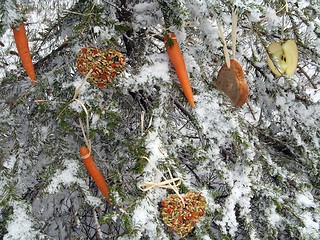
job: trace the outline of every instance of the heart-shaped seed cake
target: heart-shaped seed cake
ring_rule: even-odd
[[[216,86],[217,89],[223,92],[230,98],[234,105],[241,107],[247,100],[248,96],[248,86],[245,80],[244,75],[241,64],[236,61],[235,59],[231,59],[230,62],[230,68],[228,68],[226,62],[220,69],[217,77]]]
[[[199,220],[204,216],[205,212],[206,205],[206,201],[205,197],[201,195],[197,192],[189,192],[182,196],[185,204],[184,206],[180,198],[177,194],[170,195],[161,202],[161,210],[160,208],[162,218],[164,222],[169,228],[182,237],[186,236],[190,232],[191,232],[194,227]]]
[[[122,53],[116,50],[108,50],[104,51],[96,48],[82,48],[80,52],[78,53],[76,61],[77,69],[82,75],[86,76],[91,68],[92,70],[89,79],[88,77],[88,82],[100,86],[98,87],[103,87],[109,82],[123,71],[125,67],[125,58]]]

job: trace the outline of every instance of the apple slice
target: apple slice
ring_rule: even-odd
[[[267,49],[268,50],[267,57],[267,62],[271,70],[275,75],[280,76],[284,75],[291,76],[295,73],[297,67],[298,61],[298,49],[296,43],[292,40],[288,40],[284,42],[274,42],[269,45]]]

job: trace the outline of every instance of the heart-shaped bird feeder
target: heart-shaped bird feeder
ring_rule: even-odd
[[[159,183],[149,182],[145,182],[139,185],[139,189],[143,191],[147,191],[155,187],[170,189],[176,193],[168,196],[160,202],[160,210],[163,221],[170,229],[182,237],[186,236],[194,227],[199,220],[204,216],[205,212],[206,204],[206,198],[197,192],[188,192],[185,194],[179,194],[179,186],[181,183],[182,179],[178,178],[174,178],[169,168],[168,169],[169,179],[167,179],[161,171],[147,158],[142,157],[147,160],[152,167],[159,173],[164,180]]]
[[[224,54],[226,62],[222,66],[219,71],[216,82],[216,88],[221,91],[225,93],[230,99],[234,105],[241,107],[246,103],[249,93],[249,89],[245,79],[244,73],[241,64],[235,59],[236,47],[236,40],[237,16],[235,11],[232,11],[232,43],[233,59],[230,59],[229,56],[227,46],[224,35],[223,30],[218,20],[217,19],[217,24],[219,31],[221,39],[222,39],[223,45]]]
[[[205,197],[201,195],[197,192],[188,192],[184,195],[183,195],[179,196],[176,194],[172,194],[166,197],[160,204],[160,208],[161,214],[163,221],[169,228],[180,236],[185,237],[189,233],[190,233],[198,221],[205,215],[206,201]],[[181,200],[180,196],[182,196],[183,200]]]
[[[88,82],[100,86],[98,87],[103,87],[107,84],[118,75],[125,69],[125,58],[122,53],[117,50],[102,50],[95,48],[90,47],[86,48],[82,48],[77,56],[76,63],[78,71],[85,77],[92,68],[92,71],[89,78],[88,77]]]

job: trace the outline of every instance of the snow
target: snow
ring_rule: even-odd
[[[261,20],[261,13],[258,11],[257,10],[250,12],[249,19],[249,20],[253,22],[257,22]]]
[[[7,225],[7,229],[8,233],[4,235],[4,240],[24,240],[37,239],[41,239],[38,237],[42,235],[38,232],[38,231],[33,228],[34,223],[32,219],[30,218],[28,213],[26,204],[22,204],[18,202],[14,202],[13,205],[13,214],[11,219]]]
[[[233,185],[230,187],[232,188],[231,193],[226,200],[224,208],[222,214],[222,220],[216,222],[221,226],[224,233],[230,233],[231,236],[234,237],[237,230],[238,224],[236,217],[235,208],[236,204],[239,204],[241,207],[240,215],[246,218],[246,217],[250,216],[251,206],[250,208],[251,188],[251,181],[248,177],[252,170],[251,168],[241,166],[237,165],[233,173],[228,172],[226,177],[233,181],[228,183]],[[250,221],[249,219],[246,221]]]
[[[128,82],[123,83],[125,87],[137,88],[142,85],[146,85],[163,84],[168,83],[170,79],[168,73],[169,71],[168,56],[164,54],[153,54],[149,56],[148,57],[147,61],[151,63],[147,65],[144,65],[141,69],[139,74],[128,79]]]
[[[65,186],[69,186],[73,183],[77,182],[78,180],[77,176],[78,168],[78,164],[73,160],[66,160],[65,159],[64,164],[65,169],[59,171],[54,174],[51,180],[51,182],[48,186],[47,189],[48,193],[52,194],[58,191],[62,184]]]
[[[270,224],[274,227],[277,225],[281,224],[281,220],[282,220],[281,216],[277,213],[276,208],[276,207],[277,206],[273,205],[271,206],[265,210],[267,217],[268,215],[268,220]]]
[[[157,24],[155,21],[154,17],[154,13],[157,14],[157,12],[158,4],[155,2],[146,2],[142,3],[139,3],[135,4],[133,8],[136,24],[134,25],[139,26],[142,28],[153,27],[153,24],[151,23]]]
[[[9,156],[9,158],[4,162],[3,166],[11,170],[12,170],[16,161],[16,157],[14,156]]]
[[[314,238],[315,239],[319,237],[320,232],[319,227],[320,220],[319,216],[318,219],[314,219],[314,218],[310,212],[304,212],[303,214],[302,212],[301,218],[303,222],[305,227],[301,228],[302,234],[305,236],[310,238],[310,239]]]
[[[300,193],[296,195],[296,200],[298,204],[304,207],[316,207],[316,205],[313,198],[312,194],[310,192],[306,192],[304,193]]]
[[[320,90],[316,89],[307,89],[306,92],[311,98],[312,101],[316,103],[319,102],[320,102]]]
[[[157,230],[158,226],[157,222],[154,218],[154,213],[158,213],[159,214],[157,202],[161,201],[162,193],[160,196],[155,193],[157,192],[150,190],[146,195],[146,196],[134,210],[132,220],[133,218],[133,225],[138,227],[138,229],[145,229],[148,233],[149,237],[153,239],[157,239]],[[141,239],[143,231],[139,231],[136,235],[134,239]]]

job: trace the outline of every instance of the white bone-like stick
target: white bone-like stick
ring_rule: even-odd
[[[230,69],[230,58],[228,52],[227,46],[225,38],[223,31],[223,29],[219,22],[219,21],[216,17],[216,22],[219,30],[219,34],[222,41],[223,45],[224,54],[226,63],[228,68]]]
[[[282,22],[281,35],[281,39],[283,42],[284,36],[285,21],[285,14],[283,14],[282,17]],[[285,2],[285,6],[286,12],[287,14],[289,10],[288,6],[288,4],[287,0]]]
[[[147,191],[155,187],[163,188],[168,189],[172,189],[172,184],[176,187],[180,185],[181,185],[181,179],[179,178],[171,178],[173,179],[166,180],[159,183],[149,182],[145,182],[141,184],[138,186],[140,190],[145,191]]]
[[[237,23],[238,19],[236,10],[232,10],[232,50],[233,58],[235,58],[236,52],[236,47],[237,31]]]
[[[80,127],[82,131],[85,143],[89,150],[89,155],[91,152],[91,142],[89,138],[90,125],[89,122],[89,115],[88,111],[83,102],[77,99],[74,100],[83,108],[86,115],[86,122],[87,134],[82,123],[82,121],[80,117],[79,116],[79,121]],[[88,134],[88,137],[87,135]]]
[[[144,130],[144,125],[145,111],[141,111],[140,119],[141,123],[140,128],[141,126],[141,136],[143,134]]]

